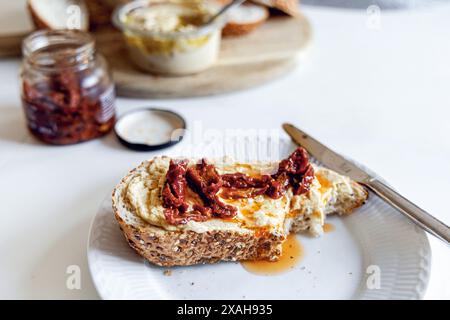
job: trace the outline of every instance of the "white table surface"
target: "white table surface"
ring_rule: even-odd
[[[183,114],[190,124],[200,120],[205,128],[279,128],[282,121],[292,121],[336,149],[360,161],[380,174],[405,195],[449,225],[450,213],[447,204],[450,188],[450,19],[450,6],[446,5],[415,11],[401,11],[381,12],[381,30],[366,28],[367,12],[305,6],[304,10],[313,25],[315,36],[309,55],[288,75],[274,82],[248,91],[212,97],[161,101],[121,99],[117,102],[119,114],[136,107],[155,105],[173,109]],[[0,298],[71,298],[98,299],[87,268],[86,247],[89,224],[103,198],[124,173],[152,153],[136,153],[123,149],[112,134],[101,140],[65,147],[53,147],[40,144],[26,130],[18,93],[18,60],[0,60]],[[426,299],[450,299],[450,248],[430,237],[433,256],[431,277]],[[66,268],[70,265],[80,265],[82,273],[82,290],[67,290],[66,285]]]

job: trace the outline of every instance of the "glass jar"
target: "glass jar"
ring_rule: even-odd
[[[114,86],[104,58],[95,52],[95,46],[94,41],[88,33],[74,30],[44,30],[33,33],[24,40],[22,49],[24,58],[21,71],[22,99],[28,127],[32,134],[46,143],[62,145],[76,143],[96,138],[108,133],[113,127],[115,120],[115,95]]]

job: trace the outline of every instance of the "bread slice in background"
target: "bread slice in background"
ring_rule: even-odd
[[[82,0],[28,0],[27,6],[34,24],[37,29],[50,29],[54,30],[69,29],[79,29],[85,31],[89,30],[89,14],[85,2]]]
[[[307,232],[318,237],[323,231],[326,214],[348,214],[364,203],[368,195],[366,190],[357,183],[330,170],[315,166],[315,178],[308,193],[295,197],[290,190],[280,199],[261,199],[262,203],[253,212],[246,206],[250,203],[232,203],[240,210],[234,221],[220,219],[212,219],[202,222],[189,221],[186,225],[169,225],[164,217],[161,195],[170,161],[168,157],[157,157],[149,161],[146,161],[132,171],[117,185],[112,194],[113,210],[120,227],[130,246],[143,257],[152,263],[161,266],[181,266],[222,261],[255,260],[276,260],[282,255],[282,244],[290,232]],[[233,163],[217,167],[219,173],[241,172],[249,174],[256,170],[269,170],[277,163],[264,163],[246,164]],[[246,211],[245,218],[240,212]],[[192,159],[190,165],[196,164]]]
[[[294,17],[298,15],[299,13],[299,1],[297,0],[251,0],[252,2],[272,8],[279,10],[289,15]]]
[[[205,222],[191,222],[178,228],[173,226],[173,230],[167,230],[170,226],[158,226],[159,221],[155,220],[150,223],[141,218],[127,199],[128,188],[132,179],[142,175],[148,178],[149,170],[153,171],[152,178],[147,179],[150,185],[152,196],[160,197],[165,175],[169,163],[168,158],[163,157],[144,162],[140,166],[133,170],[117,185],[112,194],[113,210],[120,227],[130,246],[150,262],[160,266],[180,266],[223,261],[252,260],[276,260],[281,254],[281,247],[286,236],[281,232],[262,232],[240,227],[233,223],[221,223],[217,221],[202,229]]]
[[[224,28],[223,27],[222,34],[225,36],[238,36],[242,35],[247,34],[253,31],[263,24],[269,17],[269,10],[265,7],[253,4],[245,4],[231,10],[228,16],[228,21]]]

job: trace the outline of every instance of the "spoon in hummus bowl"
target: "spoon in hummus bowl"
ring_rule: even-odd
[[[245,0],[234,0],[232,1],[223,7],[215,14],[205,21],[204,25],[208,25],[212,23],[218,18],[224,15],[232,9],[237,7],[241,5]]]

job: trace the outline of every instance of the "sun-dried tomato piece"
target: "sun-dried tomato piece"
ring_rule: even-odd
[[[314,179],[314,172],[313,165],[309,164],[299,183],[293,185],[293,191],[294,195],[300,195],[308,192]]]
[[[220,218],[229,218],[234,217],[237,213],[237,209],[234,207],[221,202],[217,196],[218,190],[223,186],[223,181],[221,177],[214,166],[215,165],[208,164],[204,159],[194,167],[189,168],[186,175],[188,184],[202,199],[205,207],[210,207],[212,210],[212,216]]]
[[[251,177],[242,173],[226,174],[222,176],[224,183],[224,187],[228,188],[221,193],[226,197],[231,199],[250,198],[262,194],[264,194],[273,199],[279,199],[285,194],[288,187],[292,186],[295,195],[299,195],[308,192],[314,175],[313,167],[309,163],[308,153],[302,148],[297,148],[288,158],[281,161],[278,168],[277,173],[271,176],[267,175],[263,175],[260,177]],[[258,188],[249,192],[236,191],[235,189],[248,189],[251,188]]]
[[[185,200],[185,196],[187,184],[185,176],[187,169],[187,161],[182,161],[176,162],[171,159],[168,171],[166,175],[166,183],[163,189],[162,194],[163,204],[167,207],[174,208],[178,208],[184,204]]]
[[[262,175],[261,177],[251,177],[245,174],[241,173],[234,173],[228,174],[221,175],[224,183],[224,187],[241,189],[244,188],[265,188],[270,181],[270,176],[266,175]]]
[[[275,199],[279,198],[285,193],[287,188],[291,186],[295,195],[299,195],[308,192],[314,177],[314,171],[312,166],[309,162],[308,154],[305,149],[299,147],[286,159],[285,159],[280,162],[278,170],[276,174],[272,176],[273,180],[269,189],[267,195]]]

